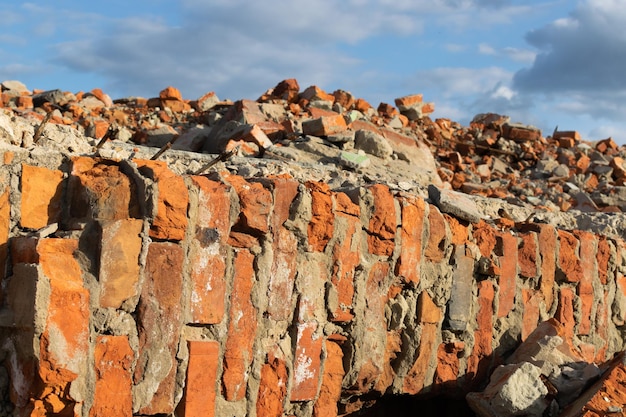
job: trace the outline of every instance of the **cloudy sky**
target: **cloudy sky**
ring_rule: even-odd
[[[513,121],[536,125],[548,136],[557,124],[560,130],[578,130],[586,140],[596,140],[611,136],[621,144],[626,141],[626,0],[265,0],[115,0],[99,1],[59,0],[23,2],[0,2],[0,80],[18,79],[30,88],[86,91],[99,87],[114,98],[133,96],[153,97],[168,84],[179,88],[185,98],[194,99],[212,90],[222,99],[256,98],[284,78],[296,78],[302,89],[314,84],[329,92],[345,89],[377,106],[381,102],[393,103],[394,97],[423,92],[425,100],[435,102],[435,117],[445,117],[467,124],[476,113],[493,112],[509,115]]]

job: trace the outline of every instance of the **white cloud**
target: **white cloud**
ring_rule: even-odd
[[[480,43],[478,46],[478,51],[480,54],[487,55],[495,55],[497,54],[495,48],[485,43]]]

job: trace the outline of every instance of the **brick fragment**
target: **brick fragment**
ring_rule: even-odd
[[[488,376],[493,365],[493,327],[495,290],[493,282],[487,280],[477,282],[478,292],[478,303],[477,328],[474,333],[474,345],[470,356],[467,361],[467,366],[466,373],[468,377],[466,387],[472,389],[483,383]]]
[[[403,278],[404,282],[416,285],[419,283],[420,275],[420,266],[422,255],[423,226],[425,211],[425,202],[421,199],[411,199],[405,198],[400,200],[401,206],[401,219],[402,223],[401,232],[401,240],[400,255],[397,261],[395,274]]]
[[[9,191],[9,187],[0,188],[0,281],[2,281],[5,276],[7,255],[8,242],[10,223],[10,214]],[[0,306],[2,303],[3,297],[2,290],[0,290]]]
[[[343,116],[339,114],[335,116],[324,116],[314,119],[306,121],[302,123],[302,130],[305,135],[320,136],[327,136],[345,131],[347,128],[346,122]]]
[[[150,236],[157,239],[178,240],[183,240],[187,226],[187,209],[189,200],[187,188],[182,177],[175,174],[168,168],[166,163],[161,161],[155,161],[135,160],[140,171],[144,175],[156,182],[156,186],[158,190],[158,197],[156,211],[150,230]]]
[[[213,341],[188,341],[189,359],[183,396],[177,408],[177,415],[183,417],[215,417],[216,383],[219,359],[219,342]]]
[[[556,257],[555,250],[557,243],[557,235],[554,227],[547,224],[539,225],[538,241],[539,251],[541,255],[541,266],[540,289],[544,299],[546,307],[548,311],[552,308],[554,297],[554,287],[556,268]]]
[[[580,299],[581,318],[578,324],[578,335],[589,335],[591,331],[592,317],[592,310],[595,303],[594,296],[593,283],[597,278],[597,266],[595,256],[597,252],[597,239],[595,235],[589,232],[576,231],[575,234],[579,239],[580,243],[580,265],[582,269],[581,278],[577,286],[577,293]]]
[[[517,269],[518,261],[518,247],[517,238],[509,233],[503,232],[497,234],[497,240],[498,244],[496,249],[499,253],[499,258],[501,273],[499,280],[499,298],[498,317],[503,317],[507,316],[514,306],[514,302],[516,289]]]
[[[571,288],[562,286],[559,290],[558,295],[558,304],[555,317],[564,328],[564,334],[568,340],[571,340],[574,334],[574,329],[576,324],[574,314],[574,300],[575,296],[574,292]]]
[[[374,199],[374,206],[372,216],[371,214],[368,230],[368,246],[370,253],[378,255],[391,256],[395,247],[396,219],[396,211],[394,198],[387,186],[381,184],[377,184],[368,188]]]
[[[38,229],[52,223],[59,222],[61,218],[63,187],[63,173],[57,170],[53,170],[43,167],[38,167],[22,164],[21,187],[22,196],[21,203],[21,211],[20,226],[24,228]]]
[[[100,260],[100,270],[98,279],[100,288],[99,305],[104,308],[120,308],[124,301],[138,295],[139,267],[139,257],[142,246],[142,240],[140,236],[144,221],[137,219],[123,219],[103,222],[102,229]]]
[[[235,254],[233,284],[227,336],[224,352],[222,383],[224,391],[224,396],[227,401],[238,401],[244,398],[246,391],[250,365],[253,358],[253,346],[256,334],[257,324],[257,311],[252,302],[252,290],[255,276],[254,267],[254,255],[245,249],[241,249]]]
[[[131,389],[132,383],[131,368],[134,357],[134,353],[130,346],[127,336],[107,336],[97,336],[94,353],[96,380],[94,390],[94,400],[89,413],[90,417],[107,416],[132,416],[132,393]]]
[[[177,361],[178,344],[182,326],[182,309],[181,305],[183,268],[183,252],[181,246],[168,242],[152,242],[148,248],[144,282],[137,309],[139,345],[138,358],[134,376],[134,385],[158,386],[155,393],[146,403],[141,405],[139,414],[168,414],[174,410],[174,400],[176,385]]]
[[[313,408],[313,417],[319,417],[334,416],[338,415],[338,404],[341,394],[343,378],[345,374],[343,363],[343,353],[340,347],[337,343],[327,340],[325,343],[325,354],[326,358],[324,364],[324,370],[319,395]]]
[[[287,369],[284,360],[270,354],[268,358],[268,362],[262,366],[258,393],[256,405],[256,413],[257,417],[271,417],[283,415],[284,407],[284,402],[286,397],[288,380]]]
[[[313,251],[321,252],[325,249],[328,242],[332,236],[334,229],[334,216],[332,212],[332,202],[331,191],[327,184],[323,183],[309,181],[305,185],[311,194],[312,202],[311,210],[312,212],[312,217],[308,227],[308,231],[309,245]]]
[[[432,262],[439,262],[443,260],[445,254],[444,252],[447,239],[447,235],[446,224],[444,218],[438,209],[434,205],[429,205],[428,223],[429,227],[428,239],[424,253],[424,258]]]
[[[579,242],[575,235],[569,232],[562,230],[558,230],[559,250],[558,268],[556,278],[560,281],[570,282],[572,283],[581,281],[582,276],[582,270],[578,253],[579,253]]]
[[[437,350],[437,365],[434,380],[435,387],[439,391],[450,393],[457,388],[459,371],[460,371],[460,362],[459,358],[463,352],[466,345],[462,342],[455,341],[457,342],[441,343]]]
[[[542,295],[535,290],[523,288],[522,291],[522,297],[524,310],[523,311],[522,325],[521,340],[524,341],[536,328],[540,318],[540,312]]]
[[[520,276],[527,278],[533,278],[537,277],[540,264],[539,260],[538,245],[536,233],[532,232],[528,232],[520,235],[521,241],[520,239],[518,254],[519,268]]]
[[[197,217],[195,223],[194,239],[190,242],[189,260],[192,285],[190,297],[191,322],[196,323],[214,324],[222,322],[225,312],[226,286],[226,244],[230,231],[230,189],[227,185],[212,181],[205,177],[193,176],[191,181],[198,191]]]

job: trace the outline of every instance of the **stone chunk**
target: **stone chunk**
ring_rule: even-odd
[[[390,158],[393,153],[393,149],[387,140],[383,136],[368,130],[357,130],[355,137],[354,147],[372,155],[385,159]]]
[[[447,310],[447,325],[450,330],[461,332],[467,330],[467,325],[470,315],[473,297],[472,296],[472,288],[474,272],[474,261],[472,257],[466,256],[465,251],[465,245],[457,245],[454,251],[454,260],[455,266],[453,274],[451,292]]]
[[[433,185],[429,185],[428,189],[429,197],[433,202],[441,211],[472,223],[478,223],[483,217],[474,201],[465,194],[451,190],[441,189]]]

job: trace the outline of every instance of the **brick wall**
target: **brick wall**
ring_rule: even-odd
[[[116,161],[87,157],[61,158],[50,164],[22,153],[3,152],[0,173],[0,240],[2,363],[9,375],[9,398],[20,415],[114,416],[137,415],[220,416],[332,416],[357,410],[378,393],[436,393],[460,394],[479,386],[489,374],[542,320],[557,318],[570,342],[586,360],[602,362],[624,347],[622,332],[626,319],[625,242],[583,231],[558,230],[547,224],[518,224],[514,232],[482,222],[473,224],[448,216],[419,196],[392,192],[385,184],[339,191],[317,182],[300,183],[286,176],[248,179],[224,172],[203,176],[179,176],[164,163],[144,160]]]

